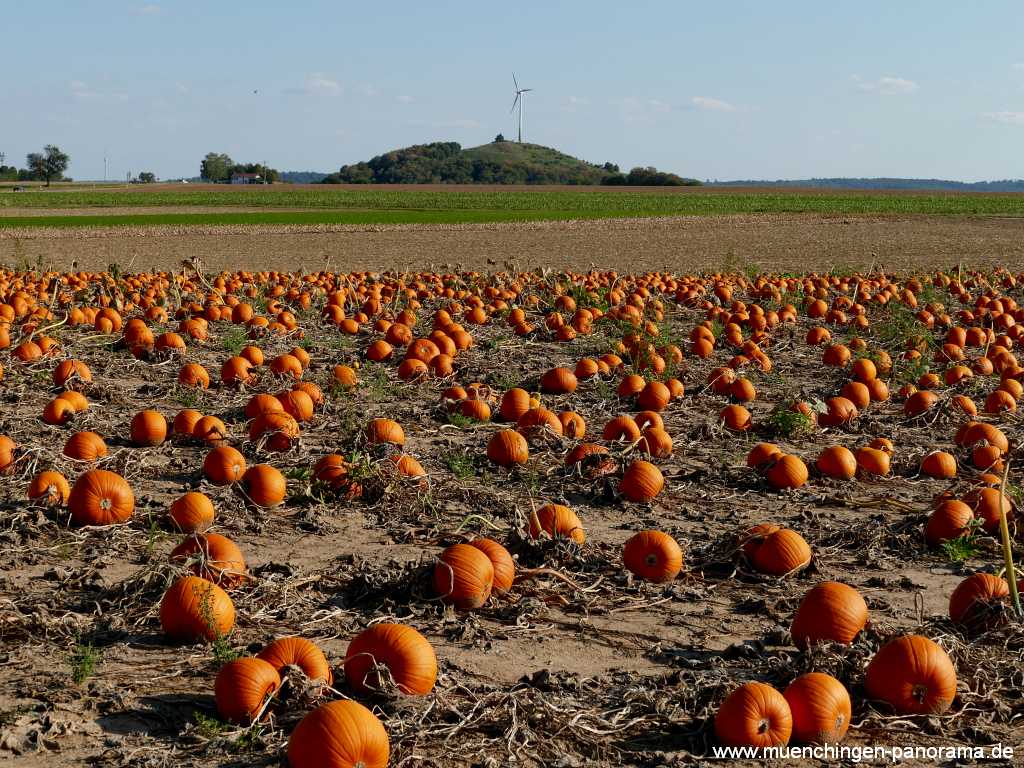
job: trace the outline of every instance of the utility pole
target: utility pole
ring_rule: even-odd
[[[4,152],[0,152],[0,166],[4,166],[5,165],[5,161],[6,155]]]
[[[104,162],[104,172],[103,179],[105,183],[108,177],[107,174],[107,161],[108,161],[106,148],[104,151],[103,164]]]

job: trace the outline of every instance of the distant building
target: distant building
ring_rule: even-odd
[[[253,173],[246,173],[236,172],[232,174],[230,181],[231,184],[257,184],[262,183],[262,178],[259,174]]]

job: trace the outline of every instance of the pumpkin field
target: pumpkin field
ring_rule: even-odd
[[[218,271],[193,258],[167,271],[0,269],[0,756],[24,765],[356,767],[413,766],[673,766],[706,764],[721,746],[835,745],[937,749],[1006,745],[1024,756],[1024,539],[1016,515],[1023,502],[1024,276],[1003,268],[781,273],[481,269],[477,271]]]

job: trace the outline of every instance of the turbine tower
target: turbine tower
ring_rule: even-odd
[[[515,97],[510,114],[516,111],[517,104],[519,107],[518,132],[518,143],[522,143],[522,138],[525,102],[525,93],[532,91],[532,88],[520,88],[513,72],[513,78],[515,90]]]

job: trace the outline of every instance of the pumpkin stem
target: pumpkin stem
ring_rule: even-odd
[[[757,733],[762,734],[767,733],[770,728],[771,724],[768,718],[762,718],[758,723]]]
[[[1000,488],[999,500],[1000,530],[1007,585],[1013,608],[1018,618],[1024,619],[1024,612],[1017,587],[1017,578],[1014,566],[1012,550],[1009,533],[1006,506],[1008,477],[1011,461],[1007,456]]]
[[[920,704],[924,702],[928,693],[928,687],[924,684],[918,684],[914,685],[911,694],[914,699]]]

